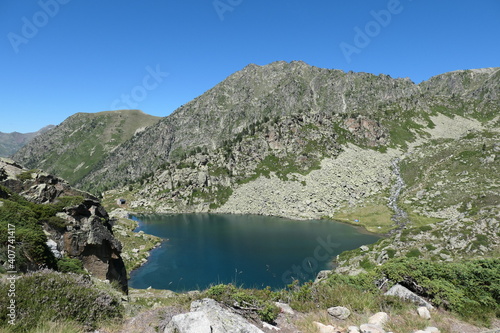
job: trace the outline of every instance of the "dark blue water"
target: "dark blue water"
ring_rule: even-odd
[[[350,225],[329,221],[297,221],[273,217],[249,215],[197,214],[179,214],[175,215],[147,215],[135,217],[139,222],[139,230],[155,235],[164,239],[162,246],[152,251],[148,263],[131,273],[130,286],[134,288],[143,288],[168,289],[176,291],[203,289],[215,284],[230,283],[248,288],[282,288],[296,279],[302,282],[312,280],[320,270],[331,268],[332,259],[342,252],[375,242],[379,237],[365,233]]]

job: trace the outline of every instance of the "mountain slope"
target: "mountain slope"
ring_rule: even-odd
[[[263,66],[249,65],[173,113],[115,147],[85,170],[85,174],[73,181],[83,188],[97,193],[112,188],[106,195],[107,204],[112,204],[118,197],[126,198],[132,209],[152,212],[207,212],[263,214],[305,219],[330,218],[351,222],[357,220],[371,231],[389,233],[392,237],[372,246],[373,251],[346,253],[339,261],[342,270],[356,271],[384,261],[393,256],[411,255],[432,258],[461,258],[469,252],[479,257],[497,252],[500,241],[498,230],[498,155],[500,68],[492,68],[451,72],[439,75],[417,85],[407,79],[394,79],[387,76],[337,71],[312,67],[302,62],[278,62]],[[93,156],[89,147],[73,164],[84,163]],[[86,136],[87,127],[72,128],[73,136]],[[54,151],[54,146],[47,145],[47,151]]]
[[[183,106],[148,130],[133,138],[115,151],[79,184],[90,190],[97,184],[110,188],[139,179],[168,161],[177,159],[197,147],[213,150],[222,146],[224,142],[233,139],[250,127],[265,120],[284,118],[296,115],[319,118],[326,116],[344,117],[375,114],[381,104],[393,104],[418,92],[418,87],[407,79],[393,79],[384,75],[377,76],[365,73],[346,73],[336,70],[323,69],[310,66],[302,62],[278,62],[263,66],[250,65],[231,76],[201,96]]]
[[[109,111],[97,113],[78,113],[70,117],[51,131],[39,136],[15,154],[13,158],[22,164],[32,168],[41,168],[59,176],[74,184],[84,177],[98,163],[109,155],[118,146],[149,126],[155,124],[160,118],[145,114],[138,110],[122,110],[120,111]]]
[[[0,132],[0,157],[9,157],[15,153],[35,137],[40,135],[46,132],[55,127],[56,126],[50,125],[43,128],[36,132],[26,133],[13,132],[11,133],[4,133]]]

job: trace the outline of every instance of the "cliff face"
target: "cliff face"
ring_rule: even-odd
[[[36,226],[41,225],[46,238],[46,246],[51,252],[47,260],[51,262],[63,258],[79,259],[83,264],[83,268],[97,278],[118,282],[122,289],[127,292],[127,276],[121,256],[121,244],[113,235],[111,221],[106,211],[97,199],[91,194],[74,189],[68,183],[61,179],[45,173],[34,170],[27,170],[9,159],[0,159],[0,184],[13,192],[18,194],[32,203],[37,204],[35,209],[39,211],[48,210],[54,207],[59,207],[55,216],[45,216],[38,219]],[[45,264],[33,261],[27,266],[32,269],[36,269]],[[5,194],[2,199],[7,200],[13,195]],[[5,221],[11,223],[15,221]]]

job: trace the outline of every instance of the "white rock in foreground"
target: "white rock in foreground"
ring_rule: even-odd
[[[419,316],[424,319],[431,319],[431,315],[428,309],[424,306],[420,307],[418,307],[417,310]]]
[[[378,312],[369,318],[368,323],[371,324],[376,325],[382,328],[383,328],[386,323],[389,319],[389,317],[387,313],[383,312]]]
[[[223,307],[214,300],[206,298],[202,300],[192,302],[190,313],[174,316],[165,329],[164,333],[225,333],[229,332],[238,333],[265,333],[241,316]]]

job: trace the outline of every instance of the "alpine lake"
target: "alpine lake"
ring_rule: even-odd
[[[275,217],[255,215],[199,214],[177,214],[171,215],[156,214],[132,216],[140,224],[136,230],[160,237],[164,240],[161,246],[152,251],[147,263],[132,272],[129,284],[132,288],[143,289],[150,287],[157,289],[166,289],[178,292],[193,290],[201,290],[220,283],[229,283],[247,288],[265,288],[269,286],[273,289],[283,288],[295,280],[302,282],[314,280],[319,271],[332,268],[332,262],[341,252],[376,242],[381,236],[370,234],[355,226],[328,220],[318,220],[298,221]]]

